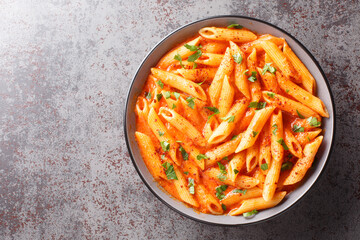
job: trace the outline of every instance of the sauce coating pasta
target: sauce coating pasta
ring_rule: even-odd
[[[136,119],[136,139],[144,161],[157,182],[170,194],[178,200],[202,213],[251,216],[259,210],[273,207],[280,203],[301,181],[312,164],[323,139],[321,135],[321,117],[330,117],[324,103],[313,93],[316,85],[315,79],[291,49],[284,39],[267,34],[259,35],[237,24],[233,24],[227,27],[207,27],[199,30],[197,35],[169,51],[151,71],[139,96],[135,107]]]

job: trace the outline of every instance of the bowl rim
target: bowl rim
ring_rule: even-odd
[[[146,55],[137,69],[133,77],[129,86],[125,103],[125,109],[123,118],[124,124],[124,132],[126,145],[129,153],[130,158],[138,174],[143,182],[150,191],[154,195],[164,204],[171,209],[179,214],[197,222],[218,226],[224,226],[233,227],[258,224],[265,222],[279,216],[287,211],[300,202],[307,193],[309,193],[313,186],[318,182],[319,178],[323,175],[324,171],[328,165],[329,159],[333,153],[336,130],[336,112],[333,94],[330,87],[330,84],[324,72],[319,63],[312,54],[302,43],[289,33],[281,28],[269,22],[257,18],[240,15],[215,15],[197,20],[183,25],[169,33],[158,42]],[[295,202],[286,208],[281,210],[270,217],[254,222],[233,224],[221,223],[216,223],[195,218],[179,210],[172,206],[160,197],[147,182],[139,170],[131,150],[127,129],[127,120],[126,112],[127,114],[130,98],[130,94],[137,76],[141,68],[149,57],[157,48],[160,45],[172,35],[177,32],[192,25],[203,21],[218,18],[234,18],[245,19],[259,22],[270,26],[282,32],[292,39],[302,48],[315,64],[325,81],[330,96],[332,111],[333,109],[333,126],[332,137],[330,143],[330,147],[328,155],[326,157],[324,165],[320,171],[318,176],[305,192],[301,194]]]

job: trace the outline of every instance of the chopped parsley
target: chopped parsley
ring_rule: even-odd
[[[163,136],[164,134],[165,133],[159,130],[158,131],[159,136]]]
[[[204,82],[196,83],[200,86],[207,80],[202,81]]]
[[[231,192],[236,193],[240,193],[244,195],[246,194],[247,190],[246,189],[244,190],[239,189],[235,189]]]
[[[175,172],[173,165],[169,164],[171,163],[166,162],[161,165],[164,167],[166,176],[167,176],[167,179],[171,179],[178,180],[178,179]]]
[[[284,138],[281,138],[276,141],[280,144],[281,144],[284,149],[285,150],[289,150],[289,148],[288,147],[283,139]]]
[[[266,63],[264,66],[262,73],[263,76],[266,72],[267,71],[268,71],[272,74],[274,75],[275,71],[276,71],[275,67],[271,66],[272,63]]]
[[[213,114],[209,116],[208,115],[208,120],[213,116],[220,113],[219,109],[215,107],[204,107],[207,109],[213,112]]]
[[[298,114],[299,118],[304,119],[306,118],[301,114],[300,113],[296,108],[297,116]]]
[[[238,174],[240,172],[236,169],[232,170],[234,171],[234,174]]]
[[[237,64],[241,64],[242,60],[243,59],[241,54],[239,53],[233,55],[232,56],[234,60]]]
[[[171,95],[170,91],[165,91],[164,94],[165,99],[167,99],[171,97]]]
[[[227,210],[226,205],[225,206],[222,202],[221,206],[224,211],[226,211]]]
[[[283,171],[288,170],[292,168],[293,164],[293,163],[288,161],[284,163],[283,163],[281,167],[281,171]]]
[[[321,124],[321,122],[317,120],[318,119],[314,117],[310,117],[306,120],[309,122],[310,126],[317,127],[319,127]]]
[[[288,89],[286,89],[286,93],[287,93],[291,90]]]
[[[231,115],[229,116],[228,116],[221,118],[223,120],[228,122],[229,123],[234,122],[235,116]]]
[[[249,106],[247,107],[252,108],[256,108],[257,110],[265,108],[265,107],[267,103],[265,102],[250,102]]]
[[[187,104],[190,108],[194,109],[195,105],[194,99],[196,98],[190,96],[186,98],[186,100],[188,104]]]
[[[248,76],[248,73],[246,73],[250,70],[246,69],[248,70],[245,70],[243,74],[247,76]]]
[[[259,133],[256,131],[252,131],[253,135],[253,137],[257,137],[255,136]]]
[[[181,97],[180,93],[174,92],[173,91],[173,95],[174,95],[176,99],[179,99],[180,95]]]
[[[277,130],[278,132],[278,128],[277,124],[275,124],[272,126],[274,129],[272,132],[275,137],[276,135]]]
[[[266,163],[262,164],[261,165],[261,169],[264,171],[268,169],[268,164]]]
[[[188,154],[182,146],[180,146],[179,149],[184,160],[188,160],[189,155]]]
[[[164,94],[160,93],[156,95],[157,102],[158,101],[160,101],[163,95]]]
[[[243,213],[243,215],[246,219],[246,217],[250,217],[258,213],[259,212],[255,209],[256,210],[251,210],[253,211]]]
[[[170,144],[166,141],[161,141],[161,146],[163,151],[166,152],[170,150]]]
[[[226,156],[222,159],[225,160],[229,161],[228,156]]]
[[[156,82],[157,84],[158,85],[161,87],[162,90],[164,87],[164,85],[162,81],[160,80],[159,80]]]
[[[275,94],[276,93],[271,92],[267,92],[267,94],[270,98],[274,98]]]
[[[166,159],[165,158],[165,154],[162,154],[161,157],[162,160]]]
[[[179,61],[181,67],[184,68],[185,68],[182,62],[182,58],[180,54],[178,52],[174,57],[175,60]]]
[[[194,62],[193,69],[197,67],[197,63],[196,65],[195,61],[202,56],[202,52],[201,50],[202,46],[200,45],[198,46],[186,44],[184,46],[191,51],[195,51],[196,52],[188,57],[188,62],[193,62],[193,64]]]
[[[188,178],[188,181],[189,193],[193,195],[194,194],[195,194],[194,179],[190,178]]]
[[[198,156],[196,157],[198,161],[199,159],[199,161],[203,159],[207,159],[210,157],[207,157],[207,156],[203,154],[198,154],[200,155],[196,155]]]
[[[227,174],[225,166],[219,162],[217,162],[218,165],[220,170],[220,174],[217,176],[220,181],[223,181],[227,179],[226,173]]]
[[[234,135],[231,139],[231,140],[235,140],[238,136],[239,135]]]
[[[216,188],[216,197],[220,200],[221,200],[226,196],[222,193],[229,187],[226,185],[221,185],[217,187]]]
[[[304,132],[304,127],[296,125],[293,126],[293,131],[296,132]]]
[[[233,28],[237,29],[241,29],[244,27],[242,25],[236,24],[232,24],[226,27],[230,29]]]
[[[172,106],[172,109],[175,109],[176,107],[176,105],[174,103]]]
[[[151,92],[148,92],[146,95],[146,99],[151,99],[152,97]]]
[[[187,175],[190,173],[187,171],[185,171],[184,174]]]
[[[257,72],[256,71],[252,71],[251,74],[251,76],[247,79],[251,82],[254,82],[258,79],[256,78]]]

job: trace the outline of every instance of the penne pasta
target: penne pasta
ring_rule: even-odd
[[[280,92],[280,88],[277,82],[276,77],[276,76],[269,72],[264,72],[266,73],[262,74],[263,71],[264,70],[258,67],[256,68],[258,73],[258,74],[260,77],[265,89],[268,91],[276,93],[278,93]]]
[[[187,185],[188,187],[188,183],[181,171],[176,167],[174,168],[175,172],[178,179],[179,180],[171,180],[173,183],[174,184],[179,196],[180,196],[181,200],[188,204],[192,206],[197,207],[199,206],[198,202],[196,201],[192,194],[190,194]]]
[[[256,198],[262,196],[262,189],[255,187],[254,188],[248,189],[244,191],[237,193],[233,191],[229,192],[221,202],[223,204],[227,207],[229,207],[236,204],[241,202],[242,200]]]
[[[250,86],[251,101],[254,102],[258,102],[261,98],[261,87],[259,77],[257,73],[256,67],[257,59],[257,55],[256,48],[254,48],[251,54],[248,56],[247,61],[247,66],[249,70],[249,75],[251,75],[252,76],[248,78],[248,80],[252,78],[252,79],[249,86]]]
[[[235,92],[229,81],[229,79],[227,75],[224,76],[222,87],[218,104],[218,108],[220,112],[219,115],[220,119],[221,118],[225,117],[228,113],[232,105]]]
[[[251,172],[257,165],[259,160],[259,150],[258,141],[255,141],[255,144],[250,147],[246,149],[246,166],[247,172]]]
[[[283,122],[281,109],[278,111],[273,113],[270,120],[271,132],[272,132],[271,137],[271,149],[272,159],[277,162],[282,162],[284,154],[285,147],[287,151],[287,146],[285,145],[284,138]]]
[[[259,137],[260,142],[259,153],[259,167],[261,171],[263,174],[267,174],[268,170],[270,167],[272,158],[271,149],[271,137],[269,127],[269,123],[267,122],[264,126],[264,127]],[[265,166],[267,166],[267,168],[261,168],[262,165]],[[265,165],[262,164],[267,164]]]
[[[149,109],[148,103],[144,97],[139,97],[136,103],[135,110],[137,111],[135,111],[138,116],[146,120],[148,115]]]
[[[237,42],[247,42],[255,40],[257,37],[255,34],[247,30],[243,29],[232,29],[224,28],[210,27],[206,27],[201,29],[200,28],[199,34],[203,37],[208,39],[217,40],[223,40]]]
[[[199,83],[204,81],[209,82],[211,82],[215,76],[217,69],[218,68],[201,68],[197,69],[179,69],[176,71],[186,79]]]
[[[210,194],[208,192],[205,187],[201,184],[199,184],[195,186],[196,192],[196,196],[199,202],[205,207],[206,211],[207,212],[208,212],[215,215],[219,215],[223,213],[223,211],[222,207],[218,201]]]
[[[308,143],[312,141],[314,139],[320,134],[322,130],[320,129],[314,129],[316,130],[305,132],[299,133],[295,135],[295,137],[301,146],[303,147]]]
[[[227,174],[228,179],[233,182],[235,182],[236,178],[246,162],[246,155],[244,151],[234,155],[234,156],[231,160],[228,165]]]
[[[217,121],[216,117],[212,116],[212,118],[211,116],[207,122],[206,122],[204,126],[202,134],[208,142],[209,139],[212,135],[215,130],[219,125],[218,121]]]
[[[262,196],[265,201],[269,201],[273,199],[276,189],[280,174],[282,163],[282,161],[273,161],[267,174],[265,180],[264,185],[263,192]]]
[[[282,38],[278,38],[273,36],[269,34],[266,34],[259,37],[259,38],[251,42],[243,44],[241,47],[241,50],[246,53],[251,53],[255,47],[256,51],[257,49],[257,52],[263,51],[263,49],[260,44],[263,41],[270,41],[280,47],[284,45],[285,40]]]
[[[286,146],[288,147],[290,152],[295,156],[299,158],[303,157],[302,156],[302,148],[300,144],[294,136],[289,128],[285,128],[284,131],[284,138]]]

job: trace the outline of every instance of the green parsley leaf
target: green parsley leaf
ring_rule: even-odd
[[[201,49],[203,47],[200,45],[198,46],[186,44],[184,45],[188,50],[192,51],[196,51]]]
[[[195,61],[202,56],[202,52],[201,50],[202,46],[201,45],[197,46],[186,44],[184,46],[191,51],[195,51],[195,53],[194,53],[187,58],[188,62],[192,62],[194,63],[193,68],[196,68],[197,67],[197,63],[196,65]]]
[[[288,161],[284,163],[283,163],[281,167],[281,171],[283,171],[288,170],[292,168],[293,164],[293,163]]]
[[[235,140],[238,136],[239,135],[234,135],[231,139],[231,140]]]
[[[220,173],[217,177],[220,181],[223,181],[227,179],[227,176],[223,174]]]
[[[156,83],[161,87],[162,90],[164,87],[164,85],[162,81],[160,80],[159,79]]]
[[[296,108],[297,115],[298,113],[299,118],[304,119],[306,118],[304,116],[300,114],[300,113]]]
[[[159,136],[163,136],[164,134],[165,133],[159,130],[158,131]]]
[[[261,169],[264,171],[268,169],[268,164],[266,163],[262,164],[261,165]]]
[[[180,146],[179,149],[183,158],[185,161],[188,160],[189,155],[188,154],[182,146]]]
[[[199,161],[203,159],[207,159],[210,157],[207,157],[207,156],[203,154],[198,154],[200,155],[196,155],[198,156],[196,157],[198,161],[199,159]]]
[[[170,150],[170,144],[166,141],[161,141],[161,146],[163,151],[166,152]]]
[[[285,150],[289,150],[289,149],[284,140],[282,139],[284,138],[280,138],[280,139],[276,141],[280,144],[281,144],[284,149]]]
[[[194,179],[190,178],[188,178],[188,181],[189,193],[193,195],[194,194],[195,194]]]
[[[238,24],[232,24],[226,27],[228,28],[231,29],[229,28],[241,29],[244,27]]]
[[[194,109],[195,105],[194,99],[196,98],[189,96],[190,97],[186,98],[186,101],[189,103],[187,104],[190,108]]]
[[[286,89],[286,93],[287,93],[291,90],[288,89]]]
[[[250,102],[249,106],[247,107],[252,108],[256,108],[257,110],[265,108],[265,107],[267,103],[265,102]]]
[[[243,213],[243,215],[246,219],[246,217],[250,217],[256,214],[257,213],[259,212],[255,209],[255,210],[248,212]]]
[[[200,86],[207,80],[202,81],[204,82],[202,82],[196,84]]]
[[[248,71],[250,70],[246,69],[248,70],[245,70],[243,74],[248,76]]]
[[[310,126],[317,127],[319,127],[321,124],[321,122],[316,120],[318,119],[314,117],[310,117],[306,120],[309,122]]]
[[[160,101],[163,95],[164,94],[160,93],[156,95],[157,101]]]
[[[290,152],[287,156],[287,159],[290,160],[291,160],[293,156]]]
[[[239,53],[233,55],[232,56],[234,60],[237,64],[241,64],[242,60],[243,59],[241,54]]]
[[[180,93],[174,92],[173,93],[176,99],[179,99],[180,95],[181,97]]]
[[[165,158],[165,154],[163,154],[162,156],[161,154],[161,159],[164,160]]]
[[[146,95],[146,99],[151,99],[152,97],[151,92],[148,92]]]
[[[185,68],[182,62],[182,58],[180,54],[178,52],[174,57],[175,60],[179,61],[181,67],[184,68]]]
[[[308,141],[311,142],[311,139],[307,136]]]
[[[220,113],[219,109],[215,107],[204,107],[215,113],[211,114],[213,115],[208,116],[208,120],[213,116]]]
[[[231,192],[236,193],[240,193],[244,195],[246,194],[247,190],[246,189],[244,190],[239,189],[235,189]]]
[[[175,141],[178,143],[182,143],[183,142],[179,140]]]
[[[271,66],[272,63],[266,63],[264,66],[262,73],[263,76],[266,72],[267,71],[268,71],[274,75],[275,71],[276,71],[275,67]]]
[[[226,196],[222,193],[229,187],[226,185],[221,185],[217,187],[216,188],[216,197],[220,200],[221,200]]]
[[[272,127],[274,128],[272,132],[275,137],[276,135],[277,130],[278,132],[278,128],[277,124],[274,124]]]
[[[252,75],[247,79],[251,82],[255,82],[257,79],[256,77],[257,73],[256,71],[252,71],[251,73]]]
[[[267,92],[267,94],[270,98],[274,98],[275,94],[276,93],[271,92]]]
[[[183,173],[186,175],[188,175],[190,173],[186,171],[186,172]]]
[[[253,135],[253,137],[257,137],[255,136],[259,133],[256,131],[252,131]]]
[[[227,206],[222,203],[221,206],[224,211],[226,211],[227,208],[225,207]]]
[[[228,162],[228,159],[229,161],[228,156],[225,156],[223,159],[223,160],[227,160]]]
[[[218,165],[221,173],[223,174],[227,174],[225,166],[221,163],[219,162],[217,162]]]
[[[172,106],[172,109],[175,109],[176,107],[176,105],[174,103]]]
[[[171,95],[170,91],[165,91],[164,93],[164,97],[167,99],[171,97]]]
[[[228,116],[221,118],[219,118],[225,121],[227,120],[228,123],[234,122],[235,116],[231,115],[232,116]]]
[[[296,125],[293,126],[293,131],[296,132],[304,132],[304,127]]]
[[[169,164],[171,163],[166,162],[161,165],[165,168],[165,173],[167,177],[167,179],[171,179],[178,180],[178,179],[175,172],[173,165]]]
[[[236,169],[232,170],[234,171],[234,174],[238,174],[240,172]]]

